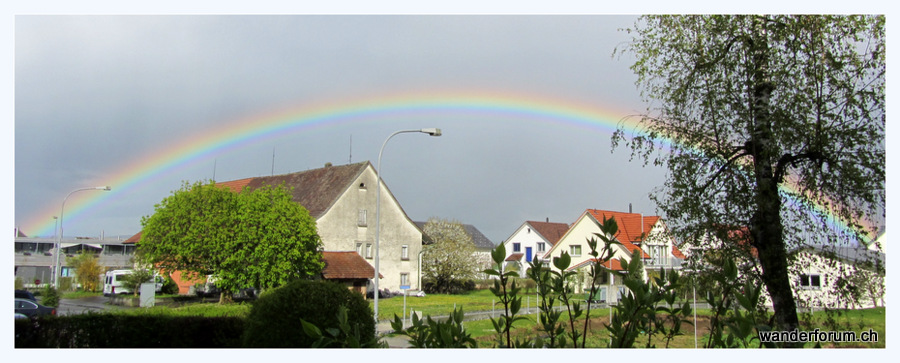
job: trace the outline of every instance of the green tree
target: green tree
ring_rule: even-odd
[[[641,128],[630,138],[622,128],[613,135],[613,146],[624,140],[638,158],[669,168],[667,182],[652,198],[676,228],[672,231],[682,240],[703,247],[706,240],[700,236],[726,235],[745,226],[749,228],[749,239],[725,246],[734,249],[748,243],[757,250],[761,279],[773,301],[777,327],[790,331],[799,325],[788,274],[787,252],[811,240],[826,241],[831,237],[867,239],[862,221],[883,219],[885,202],[885,47],[884,16],[747,16],[643,16],[628,32],[635,37],[622,51],[636,56],[631,69],[637,74],[643,97],[652,104],[640,120]],[[844,234],[828,225],[834,219],[847,223],[853,232]]]
[[[153,271],[146,269],[134,269],[132,273],[123,275],[121,278],[123,281],[123,287],[131,290],[134,296],[138,296],[140,291],[141,285],[144,283],[153,281],[154,275]]]
[[[252,190],[246,188],[238,193],[211,183],[205,184],[199,182],[192,184],[188,183],[158,204],[153,215],[142,218],[143,231],[137,251],[140,260],[165,271],[182,271],[193,276],[215,274],[217,286],[227,292],[234,292],[241,288],[250,287],[265,289],[281,286],[293,280],[318,276],[323,268],[320,250],[321,244],[314,221],[305,208],[292,201],[290,192],[282,186],[276,187],[267,186]]]
[[[101,280],[99,276],[104,273],[104,268],[100,266],[97,260],[97,254],[81,252],[77,255],[72,257],[67,257],[67,265],[68,265],[75,269],[76,279],[84,291],[98,291],[99,289]]]
[[[432,242],[423,247],[423,278],[431,283],[433,287],[433,292],[444,293],[453,292],[454,287],[464,281],[473,279],[481,266],[473,256],[475,251],[471,236],[465,230],[462,224],[458,222],[434,218],[430,218],[423,227],[423,232]]]

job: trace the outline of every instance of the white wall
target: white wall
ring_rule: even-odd
[[[362,255],[370,265],[375,266],[375,262],[376,182],[377,178],[373,168],[369,165],[363,172],[339,198],[326,213],[317,220],[318,231],[326,251],[357,251],[357,243],[362,243],[363,251]],[[418,289],[418,255],[422,247],[421,243],[422,237],[421,232],[408,217],[383,183],[381,190],[381,224],[379,248],[380,260],[379,269],[383,277],[379,282],[379,289],[388,289],[392,291],[400,291],[401,273],[408,274],[411,289]],[[360,210],[366,210],[366,226],[359,226]],[[401,259],[402,245],[409,245],[408,259]],[[366,256],[366,244],[372,245],[371,257]],[[358,187],[361,183],[365,184],[365,188]]]

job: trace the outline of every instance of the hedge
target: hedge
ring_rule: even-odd
[[[239,348],[244,327],[244,319],[236,317],[189,317],[167,316],[138,316],[96,313],[87,313],[78,315],[41,317],[33,319],[15,319],[15,348]]]

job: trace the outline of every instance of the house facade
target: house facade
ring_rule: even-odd
[[[325,252],[355,252],[367,263],[374,266],[376,253],[375,237],[377,174],[371,163],[367,161],[348,165],[331,166],[288,174],[241,179],[216,184],[237,191],[246,188],[254,189],[267,185],[277,186],[282,185],[292,189],[292,199],[307,209],[316,222],[318,232]],[[387,186],[381,182],[381,226],[378,250],[380,261],[379,267],[382,278],[378,288],[398,292],[401,286],[408,286],[414,290],[420,289],[416,280],[419,270],[417,257],[421,250],[422,232],[406,214]],[[368,283],[370,288],[374,286],[371,277]],[[333,261],[345,261],[345,259],[337,259]]]
[[[795,262],[789,272],[790,280],[794,294],[800,308],[867,308],[885,306],[885,286],[883,273],[878,271],[884,271],[884,254],[864,248],[814,245],[795,250],[791,257]],[[771,306],[771,300],[766,293],[767,304]]]
[[[677,247],[664,222],[657,216],[645,216],[641,214],[591,209],[587,209],[576,221],[551,249],[550,248],[541,258],[549,261],[567,252],[571,258],[570,271],[579,271],[576,288],[577,292],[587,291],[591,282],[586,276],[587,268],[599,262],[591,257],[588,240],[595,237],[595,233],[601,233],[599,225],[605,219],[612,218],[616,220],[619,229],[614,238],[621,244],[612,246],[613,251],[612,260],[606,262],[602,265],[607,271],[607,275],[598,282],[601,286],[598,294],[595,299],[612,303],[617,302],[619,297],[626,292],[621,274],[624,269],[618,260],[622,258],[629,262],[633,256],[640,256],[644,264],[646,278],[646,271],[664,269],[681,269],[681,262],[685,257]],[[602,240],[598,239],[598,253],[603,249]],[[551,268],[556,268],[550,263]]]
[[[527,221],[520,225],[512,235],[503,242],[506,252],[506,256],[504,262],[504,270],[510,270],[514,269],[518,271],[520,277],[525,277],[529,263],[536,259],[542,258],[559,240],[569,230],[569,225],[565,223],[561,223],[549,222],[549,218],[546,222],[531,221]]]
[[[809,245],[792,249],[788,254],[788,276],[797,306],[801,309],[840,308],[866,308],[885,306],[885,285],[884,281],[885,253],[870,247],[860,247],[845,245]],[[731,228],[722,239],[709,235],[702,237],[696,246],[687,244],[683,246],[694,269],[700,270],[707,269],[706,254],[724,247],[725,243],[734,243],[737,247],[733,256],[739,267],[740,279],[758,269],[758,251],[749,244],[750,234],[748,227]],[[763,286],[762,293],[765,305],[770,307],[774,306],[767,290]]]

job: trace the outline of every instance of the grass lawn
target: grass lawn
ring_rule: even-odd
[[[81,298],[98,296],[102,296],[102,292],[75,291],[71,291],[67,292],[62,292],[60,298],[69,299],[76,299]]]
[[[502,305],[499,305],[499,300],[488,290],[476,290],[463,294],[456,295],[428,294],[423,297],[407,296],[406,301],[407,315],[410,309],[421,312],[423,316],[427,315],[436,316],[444,316],[453,311],[454,306],[463,308],[464,312],[481,311],[491,311],[492,303],[496,303],[495,309],[502,310]],[[393,320],[394,315],[403,316],[404,299],[402,295],[386,299],[379,298],[379,320]],[[369,300],[370,305],[374,310],[374,300]]]
[[[885,348],[886,332],[885,308],[851,310],[838,310],[830,313],[820,312],[809,314],[800,313],[801,330],[839,331],[866,332],[870,329],[878,334],[878,341],[870,343],[847,342],[843,343],[822,343],[822,347],[853,348]],[[430,294],[424,297],[407,297],[407,310],[412,309],[423,312],[423,315],[440,316],[446,315],[452,311],[454,306],[463,308],[465,312],[492,310],[492,302],[496,303],[495,307],[499,312],[503,308],[489,290],[481,290],[459,295]],[[227,316],[246,317],[249,313],[252,303],[245,302],[222,305],[215,303],[194,303],[179,307],[158,306],[150,308],[114,310],[110,313],[123,314],[154,314],[188,316]],[[607,347],[608,335],[603,324],[608,322],[609,309],[597,309],[591,311],[590,331],[586,346],[593,348]],[[489,348],[495,346],[496,334],[489,319],[464,322],[464,328],[478,341],[479,347]],[[379,300],[380,318],[393,320],[393,314],[401,315],[403,308],[403,296]],[[537,336],[535,314],[529,314],[526,321],[517,322],[514,326],[514,335],[523,338]],[[669,344],[669,348],[694,348],[694,326],[685,324],[682,328],[684,335],[675,337]],[[709,327],[709,310],[698,309],[698,347],[704,348]],[[660,336],[654,336],[649,343],[661,349],[666,346],[666,342]],[[647,335],[641,335],[637,341],[635,347],[644,347],[647,343]],[[577,326],[579,330],[583,327],[584,320],[580,319]],[[816,343],[807,343],[806,347],[812,348]],[[529,306],[535,305],[533,295]],[[568,322],[564,312],[563,321]]]
[[[192,303],[177,307],[161,306],[157,306],[145,308],[106,310],[107,313],[129,315],[159,315],[182,316],[224,317],[248,317],[252,304],[244,302],[242,303],[221,304],[215,303]]]
[[[870,329],[878,334],[878,341],[866,343],[858,342],[829,342],[821,343],[822,348],[885,348],[885,308],[880,308],[853,310],[837,310],[831,314],[821,311],[805,316],[801,314],[801,330],[837,331],[868,332]],[[588,335],[586,346],[590,348],[605,348],[609,340],[604,324],[609,322],[607,309],[600,309],[591,313],[590,333]],[[479,347],[494,347],[497,336],[489,319],[464,323],[466,330],[478,341]],[[686,324],[682,326],[683,335],[677,336],[668,344],[668,348],[695,348],[694,326]],[[697,347],[704,348],[707,340],[706,335],[709,330],[709,310],[698,309],[697,320],[698,318]],[[532,315],[529,320],[515,323],[513,337],[527,338],[537,336],[536,325]],[[650,338],[650,345],[659,348],[667,347],[663,337],[657,335]],[[640,348],[647,346],[648,335],[641,335],[634,346]],[[579,319],[576,328],[580,331],[583,327],[584,319]],[[815,347],[816,343],[807,343],[804,347],[811,348]]]

